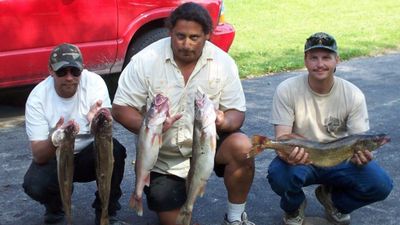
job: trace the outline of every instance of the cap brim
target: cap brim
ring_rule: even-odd
[[[67,67],[75,67],[81,70],[83,69],[83,65],[81,63],[74,61],[75,62],[62,61],[61,62],[53,63],[51,66],[53,70],[54,71],[58,71],[60,69]]]
[[[323,45],[315,45],[313,46],[312,46],[304,50],[304,52],[306,52],[312,49],[326,49],[331,51],[337,53],[337,50],[334,49],[330,47]]]

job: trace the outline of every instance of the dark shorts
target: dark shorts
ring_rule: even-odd
[[[158,212],[169,211],[180,208],[184,204],[186,200],[186,190],[185,179],[172,175],[167,175],[154,172],[151,172],[150,177],[150,187],[145,186],[144,191],[146,195],[148,207],[150,210]]]
[[[145,186],[144,191],[146,195],[148,207],[151,210],[157,212],[169,211],[177,209],[181,207],[185,202],[187,197],[186,192],[186,180],[182,178],[172,175],[167,175],[154,172],[151,172],[150,179],[150,187]],[[214,171],[219,178],[224,176],[225,165],[214,163]],[[217,152],[222,142],[232,133],[221,133],[223,134],[218,134],[219,138],[217,142]],[[240,129],[239,132],[243,133]]]

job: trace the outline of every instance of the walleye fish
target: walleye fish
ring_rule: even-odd
[[[253,157],[261,152],[265,149],[274,149],[282,153],[287,156],[292,152],[293,148],[297,146],[304,149],[305,151],[309,153],[309,159],[313,165],[321,167],[329,167],[334,166],[350,158],[358,151],[368,150],[373,151],[390,141],[390,137],[385,134],[370,135],[356,134],[344,137],[330,142],[322,143],[307,140],[299,139],[270,140],[267,136],[255,135],[252,138],[252,142],[253,146],[249,154],[248,152],[247,158]]]
[[[66,125],[58,129],[53,133],[52,137],[53,143],[58,146],[56,150],[57,170],[58,178],[60,193],[62,201],[68,224],[72,224],[71,200],[73,180],[74,168],[74,148],[75,138],[78,131],[73,122],[69,121]]]
[[[136,176],[135,185],[135,189],[131,196],[129,204],[131,208],[133,208],[139,216],[143,216],[142,193],[145,185],[149,186],[150,180],[150,172],[157,160],[160,147],[162,143],[162,132],[163,124],[169,114],[169,109],[168,98],[160,94],[157,94],[154,99],[149,109],[144,117],[142,125],[139,132],[138,140],[136,150],[136,155],[135,172]]]
[[[190,225],[192,214],[194,204],[198,196],[203,196],[207,182],[213,170],[214,164],[214,160],[216,149],[216,127],[215,123],[216,117],[216,113],[212,102],[205,94],[198,90],[196,94],[195,103],[195,115],[193,137],[193,147],[189,173],[187,179],[186,192],[187,190],[187,200],[180,210],[180,212],[177,218],[176,224],[183,225]]]
[[[109,220],[108,211],[111,182],[112,177],[114,160],[113,153],[112,126],[112,118],[111,114],[109,110],[105,108],[101,108],[95,115],[91,123],[91,131],[94,136],[94,148],[96,167],[95,166],[97,180],[96,181],[98,189],[98,193],[101,203],[101,212],[100,225],[109,225]]]

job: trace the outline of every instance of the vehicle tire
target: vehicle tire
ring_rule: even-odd
[[[169,32],[167,28],[156,28],[154,29],[144,33],[141,35],[130,45],[126,55],[124,63],[123,68],[128,64],[132,56],[134,55],[149,45],[159,40],[168,36],[169,36]]]
[[[169,32],[167,28],[156,28],[154,29],[143,33],[134,40],[130,45],[124,60],[123,69],[128,64],[132,56],[134,55],[152,43],[161,39],[165,37],[169,36]],[[116,73],[118,74],[110,74],[109,76],[105,76],[105,80],[107,84],[111,100],[113,100],[116,90],[118,86],[118,82],[120,73]]]

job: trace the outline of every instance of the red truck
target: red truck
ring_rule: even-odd
[[[50,52],[55,45],[65,42],[73,43],[79,46],[84,58],[85,67],[90,70],[102,75],[119,73],[134,54],[153,42],[167,36],[168,32],[164,26],[164,21],[173,9],[187,1],[177,0],[31,0],[1,0],[0,8],[0,89],[36,84],[48,76],[48,60]],[[233,41],[235,32],[233,26],[223,21],[223,0],[191,0],[204,6],[209,12],[213,21],[214,29],[210,40],[222,49],[228,51]]]

